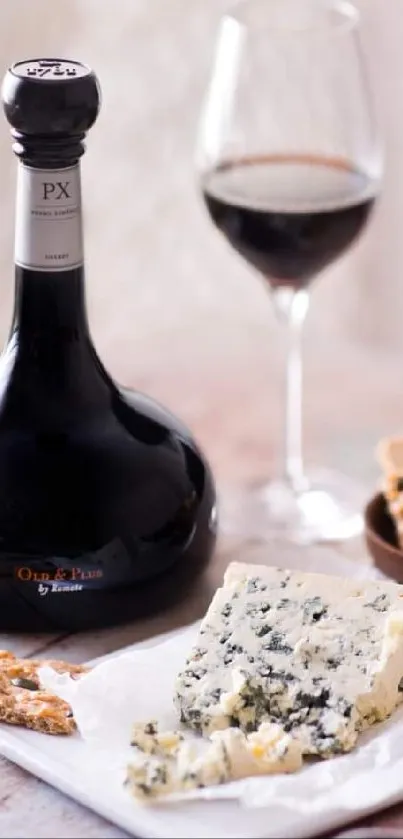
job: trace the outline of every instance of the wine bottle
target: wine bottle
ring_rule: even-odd
[[[128,620],[168,605],[176,596],[182,596],[212,555],[216,533],[215,485],[208,465],[185,425],[144,395],[119,386],[107,372],[94,347],[89,330],[85,298],[79,161],[84,150],[84,137],[98,116],[101,95],[97,78],[87,66],[73,61],[45,59],[17,62],[5,74],[1,98],[14,141],[13,148],[18,158],[15,252],[15,300],[11,331],[0,361],[0,629],[38,631],[53,629],[78,630]]]

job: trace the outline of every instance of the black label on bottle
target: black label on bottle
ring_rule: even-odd
[[[41,596],[83,591],[89,589],[101,589],[115,587],[141,579],[141,563],[131,556],[121,540],[115,539],[97,551],[86,554],[81,554],[78,558],[59,557],[55,556],[44,559],[20,556],[13,559],[13,579],[23,587],[34,587]]]
[[[150,577],[150,567],[157,573],[170,566],[186,548],[186,544],[172,546],[161,552],[158,547],[146,542],[140,542],[129,551],[121,539],[117,538],[96,551],[80,555],[73,558],[56,556],[44,558],[20,555],[8,558],[8,563],[4,558],[1,568],[1,576],[7,576],[7,565],[14,581],[22,591],[36,593],[42,597],[46,597],[79,592],[110,589],[140,583]]]
[[[65,593],[82,591],[92,583],[101,583],[101,588],[104,580],[104,571],[100,568],[86,569],[77,565],[70,568],[65,568],[59,567],[51,571],[47,571],[36,569],[29,565],[19,565],[14,572],[14,577],[19,583],[33,584],[37,587],[38,593],[42,596],[49,594]]]

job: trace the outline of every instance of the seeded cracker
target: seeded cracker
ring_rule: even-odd
[[[42,733],[68,735],[74,733],[76,726],[69,705],[63,700],[40,688],[38,673],[39,666],[49,666],[59,673],[69,673],[74,679],[89,670],[81,665],[74,665],[57,660],[18,659],[9,651],[0,650],[0,722],[16,725],[31,729]]]

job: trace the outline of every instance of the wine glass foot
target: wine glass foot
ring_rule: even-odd
[[[238,490],[229,490],[220,494],[219,503],[220,526],[222,534],[242,537],[248,540],[264,540],[278,539],[302,545],[345,540],[361,534],[363,527],[363,510],[365,502],[365,493],[362,487],[347,477],[335,472],[318,470],[308,475],[306,488],[296,494],[285,481],[277,480],[264,484],[248,486]]]

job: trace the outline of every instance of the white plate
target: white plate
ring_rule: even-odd
[[[256,811],[243,809],[234,801],[193,802],[147,808],[138,806],[123,787],[117,785],[109,799],[99,793],[86,772],[82,770],[83,757],[87,748],[78,735],[67,738],[50,737],[20,728],[0,726],[0,752],[7,758],[133,835],[147,839],[151,837],[174,837],[186,839],[229,839],[263,837],[269,836],[276,824],[276,813],[270,808]],[[170,636],[158,636],[150,646],[150,667],[154,666],[153,658],[158,655],[158,644]],[[290,812],[290,822],[281,833],[275,831],[276,836],[294,836],[295,821]],[[298,831],[298,836],[312,836],[315,830],[314,820],[310,820],[304,832]],[[324,827],[322,816],[316,831],[330,829],[344,821],[331,821]],[[227,832],[227,825],[234,822],[234,809],[236,813],[237,832]],[[126,648],[124,652],[145,647],[143,643]],[[102,659],[112,658],[113,654]]]

